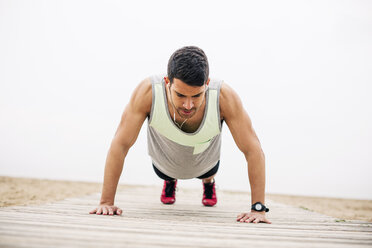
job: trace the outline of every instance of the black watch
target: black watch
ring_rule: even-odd
[[[251,210],[257,211],[260,212],[269,212],[269,208],[265,208],[267,207],[260,202],[257,202],[253,204],[251,208]]]

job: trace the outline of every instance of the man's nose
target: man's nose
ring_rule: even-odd
[[[184,103],[183,102],[183,107],[186,109],[190,110],[194,105],[192,99],[186,99]]]

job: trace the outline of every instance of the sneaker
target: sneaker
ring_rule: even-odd
[[[168,181],[164,180],[164,184],[161,196],[161,202],[165,204],[172,204],[174,203],[176,199],[175,198],[175,194],[177,182],[177,180],[173,181]]]
[[[203,188],[204,190],[202,202],[204,206],[214,206],[217,202],[216,192],[215,187],[215,180],[211,183],[203,183]]]

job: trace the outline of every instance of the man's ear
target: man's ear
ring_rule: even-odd
[[[206,84],[206,88],[208,88],[210,82],[210,78],[208,78],[208,79],[205,84]]]
[[[170,83],[170,81],[168,77],[164,77],[165,82],[168,86]]]

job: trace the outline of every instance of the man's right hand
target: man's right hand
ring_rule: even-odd
[[[101,204],[100,206],[89,212],[89,214],[106,215],[120,215],[122,214],[122,210],[119,208],[113,205],[111,205]]]

